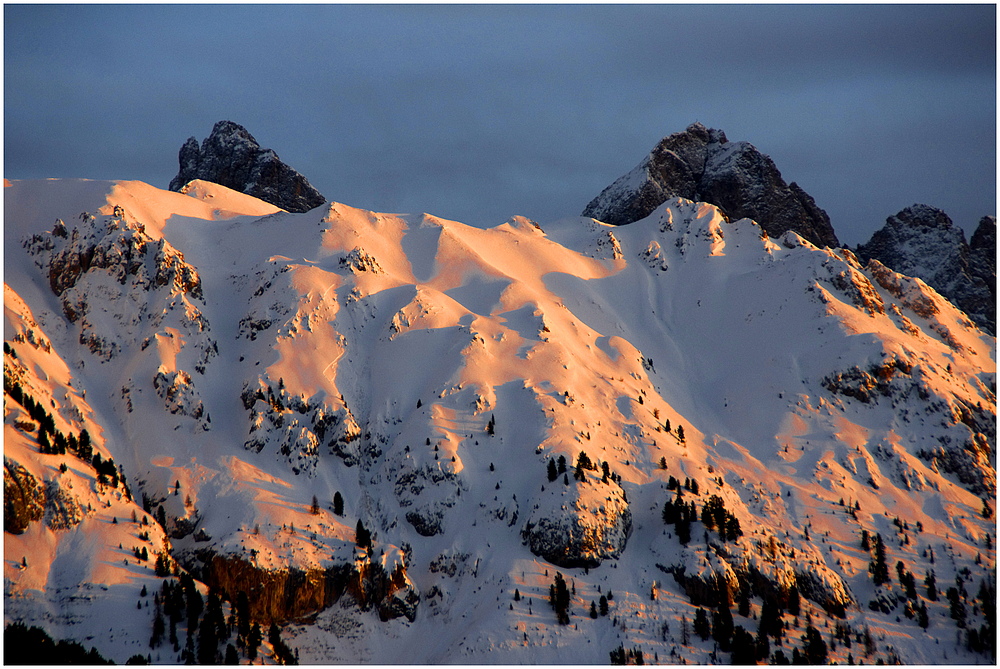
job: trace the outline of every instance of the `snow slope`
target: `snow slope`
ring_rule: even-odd
[[[830,659],[894,659],[915,663],[992,661],[959,645],[944,590],[960,576],[970,607],[981,579],[995,586],[994,520],[982,516],[984,500],[995,509],[995,342],[925,284],[873,263],[863,268],[849,251],[818,249],[792,232],[772,240],[750,219],[728,222],[713,206],[673,197],[636,224],[614,227],[580,217],[541,226],[520,216],[486,230],[431,216],[367,212],[336,202],[296,215],[209,182],[196,182],[182,195],[135,182],[5,182],[5,370],[52,410],[59,432],[92,434],[96,449],[122,466],[129,489],[98,482],[96,471],[71,455],[39,454],[38,430],[17,401],[5,395],[5,456],[44,485],[71,486],[83,519],[63,529],[34,519],[22,534],[5,534],[5,620],[44,625],[55,637],[81,640],[120,662],[139,651],[164,664],[180,661],[170,644],[149,648],[152,612],[102,632],[113,611],[134,610],[142,584],[158,590],[151,563],[129,564],[137,530],[205,585],[228,593],[259,586],[255,616],[278,623],[304,663],[604,663],[619,644],[666,663],[728,661],[728,654],[692,632],[697,609],[712,604],[722,578],[732,595],[746,588],[752,615],[733,618],[752,634],[766,594],[785,601],[793,585],[802,596],[802,617],[785,614],[787,658],[810,623],[831,643],[837,623],[874,639],[872,653],[837,642]],[[686,545],[661,517],[671,478],[698,481],[683,497],[701,510],[715,494],[742,530],[728,540],[696,519]],[[931,617],[926,631],[904,615],[896,562],[921,578],[932,568],[943,592],[936,602],[920,596]],[[884,538],[893,582],[874,586],[861,531]],[[570,625],[561,625],[547,599],[557,571],[571,584]],[[590,617],[590,603],[613,591],[608,616]],[[374,534],[371,548],[355,543],[358,521]],[[562,456],[567,470],[550,479],[547,466]],[[887,614],[868,607],[878,597],[895,602]],[[980,607],[967,617],[970,630],[986,622]],[[141,523],[163,510],[165,525]],[[332,512],[337,493],[344,499],[343,515]],[[582,450],[593,465],[576,468]]]

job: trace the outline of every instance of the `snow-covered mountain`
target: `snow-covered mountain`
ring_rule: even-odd
[[[752,220],[728,218],[712,205],[673,197],[627,227],[577,217],[543,225],[518,217],[486,230],[435,217],[369,212],[336,202],[295,214],[220,185],[194,180],[180,194],[136,182],[5,181],[5,621],[41,626],[54,638],[75,640],[120,663],[138,653],[162,664],[233,654],[242,661],[445,663],[745,662],[801,658],[815,661],[994,662],[996,342],[924,282],[842,250],[819,248],[792,231],[773,238]],[[276,632],[256,642],[253,623]]]
[[[635,168],[612,183],[588,204],[582,214],[615,225],[624,225],[647,217],[661,204],[674,196],[711,203],[719,207],[729,219],[750,218],[756,221],[774,238],[792,230],[817,246],[840,246],[826,211],[817,206],[813,198],[794,182],[786,184],[772,159],[747,142],[730,142],[722,130],[708,128],[696,122],[683,131],[664,137]]]
[[[996,333],[996,218],[991,216],[983,217],[972,237],[971,243],[967,243],[962,229],[954,225],[945,212],[930,206],[917,204],[887,218],[885,226],[874,233],[868,242],[858,247],[857,254],[865,260],[873,258],[905,274],[921,278],[961,309],[982,328],[991,333]]]

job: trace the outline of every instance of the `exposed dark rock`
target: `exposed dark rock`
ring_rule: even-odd
[[[443,518],[443,514],[440,510],[432,511],[422,509],[417,511],[410,511],[406,513],[405,518],[421,536],[430,537],[442,533],[443,529],[442,524]]]
[[[54,530],[68,529],[80,523],[86,515],[86,509],[74,495],[62,487],[56,478],[46,482],[45,489],[46,525]]]
[[[239,591],[248,593],[252,617],[261,621],[282,623],[308,619],[348,595],[363,610],[375,609],[383,621],[400,617],[415,620],[419,598],[406,579],[406,572],[401,564],[390,574],[378,563],[370,561],[334,565],[323,569],[295,569],[269,570],[257,566],[239,556],[218,554],[210,549],[199,551],[185,564],[206,584],[235,600]]]
[[[45,499],[42,489],[37,480],[24,467],[10,459],[5,458],[4,465],[4,531],[13,534],[22,534],[32,521],[40,520],[43,516]]]
[[[620,495],[609,495],[603,508],[591,510],[580,508],[576,505],[561,512],[535,512],[522,530],[522,540],[534,554],[544,558],[553,564],[567,568],[596,568],[606,559],[615,559],[621,555],[632,529],[632,513]]]
[[[791,229],[816,245],[837,247],[839,243],[827,215],[804,190],[794,183],[787,184],[771,159],[747,142],[729,142],[723,132],[694,123],[683,132],[665,137],[636,168],[613,183],[589,204],[582,214],[614,225],[627,224],[646,217],[668,198],[677,197],[707,202],[717,206],[731,219],[750,218],[758,222],[770,236],[777,237]]]
[[[967,243],[964,234],[943,211],[926,205],[915,204],[886,219],[886,225],[875,233],[867,243],[858,247],[857,254],[864,261],[874,259],[899,273],[920,278],[963,311],[980,327],[991,333],[996,333],[996,270],[995,217],[983,217],[973,237],[973,246]]]
[[[171,191],[180,191],[192,180],[199,179],[216,183],[263,200],[290,212],[306,212],[324,203],[327,199],[313,187],[306,178],[280,160],[273,150],[262,148],[244,127],[230,121],[219,121],[213,128],[212,133],[199,146],[195,137],[188,138],[179,153],[179,173],[168,186]]]

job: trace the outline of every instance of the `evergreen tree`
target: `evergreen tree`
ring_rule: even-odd
[[[211,592],[208,597],[205,614],[205,619],[215,626],[215,634],[217,641],[227,640],[229,636],[229,630],[226,624],[221,602],[220,598],[216,592]]]
[[[936,579],[933,569],[930,572],[926,574],[924,581],[927,597],[929,601],[937,601],[938,595],[936,584]]]
[[[371,550],[372,546],[372,541],[370,532],[365,527],[361,519],[359,519],[356,528],[356,544],[357,546]]]
[[[770,643],[767,635],[761,633],[758,629],[758,633],[754,639],[755,649],[755,659],[758,661],[766,660],[770,654]]]
[[[570,594],[564,579],[561,573],[556,572],[554,583],[550,589],[550,602],[556,612],[559,624],[567,626],[570,622],[569,612]]]
[[[876,534],[874,551],[874,555],[869,567],[873,582],[877,586],[881,585],[890,581],[889,569],[886,560],[885,546],[880,534]]]
[[[558,476],[558,473],[556,463],[554,459],[550,458],[548,462],[547,471],[547,476],[549,481],[551,482],[555,481]]]
[[[259,623],[255,622],[253,625],[247,638],[247,656],[252,661],[257,658],[257,650],[263,640],[263,635]]]
[[[610,664],[615,665],[625,665],[627,662],[626,653],[622,645],[618,645],[620,646],[610,651]]]
[[[798,616],[800,612],[800,594],[796,586],[792,586],[789,591],[787,609],[792,616]]]
[[[236,603],[237,629],[238,638],[245,640],[249,638],[251,624],[249,599],[246,591],[240,590],[237,595]]]
[[[162,643],[162,639],[165,632],[165,624],[161,612],[159,604],[155,604],[155,609],[152,635],[150,642],[150,648],[156,648]]]
[[[769,596],[764,598],[759,619],[759,630],[765,634],[778,639],[782,637],[784,629],[784,625],[781,615],[781,610],[773,596]]]
[[[598,618],[598,613],[596,605],[596,604],[592,599],[590,609],[590,616],[593,620]]]
[[[807,663],[815,665],[827,663],[828,651],[827,644],[823,639],[821,633],[811,625],[807,627],[804,639],[804,653]]]
[[[703,640],[707,640],[712,635],[711,624],[704,608],[699,607],[696,613],[694,624],[694,632]]]
[[[239,665],[239,658],[238,653],[236,649],[232,643],[227,644],[224,662],[224,664],[229,665]]]
[[[748,587],[740,590],[737,600],[738,604],[738,611],[741,616],[745,617],[749,617],[751,609],[751,606]]]
[[[734,621],[728,606],[721,606],[713,613],[712,626],[712,636],[719,645],[720,649],[728,653],[732,646],[732,637],[734,630]]]
[[[281,642],[280,629],[276,623],[272,622],[269,628],[268,635],[268,642],[273,646],[278,646]]]
[[[736,541],[737,538],[743,535],[740,523],[736,516],[728,513],[725,523],[725,539],[728,541]]]
[[[690,542],[691,535],[691,523],[686,513],[681,513],[675,524],[678,540],[683,546]]]
[[[733,632],[731,646],[732,650],[731,659],[731,664],[738,665],[751,665],[756,664],[757,658],[757,645],[753,635],[741,626],[737,626]]]
[[[344,516],[344,501],[341,493],[338,491],[336,491],[333,500],[333,511],[335,515],[340,516]]]
[[[585,452],[581,451],[578,458],[574,474],[575,479],[582,482],[586,480],[586,475],[585,471],[590,468],[590,462],[589,458]]]
[[[558,474],[565,474],[567,471],[567,463],[566,459],[564,455],[560,455],[558,459],[557,464]]]
[[[609,611],[608,604],[608,599],[603,594],[599,600],[599,610],[601,616],[607,616]]]
[[[217,664],[216,658],[218,643],[218,639],[215,626],[210,619],[209,616],[205,616],[200,623],[198,635],[198,651],[197,658],[199,664]]]
[[[967,613],[965,604],[962,600],[959,590],[955,587],[950,587],[947,591],[947,597],[950,603],[950,617],[956,621],[956,626],[961,629],[966,628],[966,621]]]
[[[680,442],[685,442],[685,437],[684,430],[682,425],[678,425],[677,430],[677,437]]]
[[[313,515],[319,515],[319,506],[317,497],[313,494],[310,509],[310,513]]]
[[[204,609],[204,602],[200,594],[196,588],[192,577],[185,573],[181,578],[181,582],[183,589],[183,595],[186,602],[186,608],[188,624],[188,634],[190,638],[198,628],[198,621],[201,614]]]

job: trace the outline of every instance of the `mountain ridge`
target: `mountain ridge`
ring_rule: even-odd
[[[279,212],[221,186],[203,182],[183,196],[137,183],[11,182],[5,199],[7,274],[5,373],[53,414],[51,431],[5,388],[5,454],[38,481],[54,481],[82,515],[64,530],[30,520],[22,534],[5,536],[6,619],[44,625],[53,636],[79,638],[119,662],[139,651],[170,664],[185,654],[165,641],[149,645],[164,577],[156,575],[153,555],[161,553],[206,596],[212,587],[228,596],[222,610],[236,612],[239,591],[260,587],[250,617],[278,629],[306,662],[599,662],[621,646],[666,661],[722,661],[725,652],[692,629],[701,610],[727,645],[725,615],[750,635],[775,606],[787,631],[782,657],[809,650],[799,639],[815,623],[833,659],[983,662],[968,632],[989,629],[974,591],[992,579],[992,523],[980,513],[995,485],[995,342],[926,284],[840,249],[818,248],[793,231],[774,238],[749,219],[733,220],[711,205],[674,197],[631,226],[616,227],[577,217],[542,225],[521,218],[484,230],[431,216],[374,213],[336,203],[302,214]],[[967,611],[959,649],[948,602],[904,594],[903,576],[934,569],[943,587],[957,578],[956,599]],[[80,437],[85,428],[101,456],[123,467],[115,481],[77,456],[40,452],[42,434]],[[872,582],[866,536],[884,542],[891,583]],[[132,321],[124,306],[131,295],[144,295],[147,309]],[[930,609],[928,632],[904,611]],[[133,612],[109,637],[103,619]],[[694,519],[671,503],[678,499],[697,507]],[[260,652],[277,658],[281,644],[265,641]],[[135,559],[131,547],[146,547],[150,560]],[[88,285],[85,311],[74,287]]]

